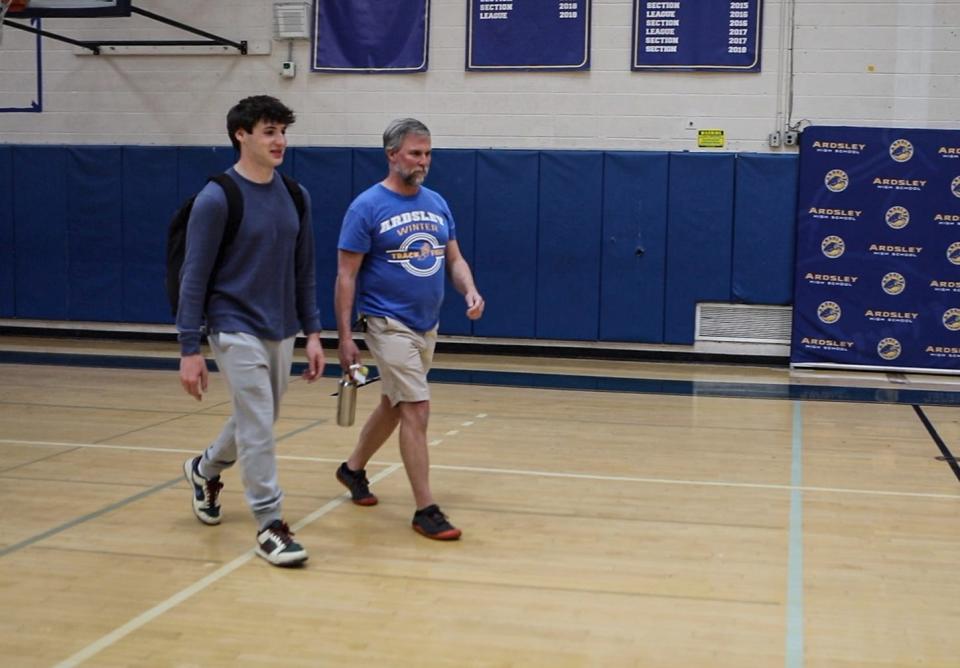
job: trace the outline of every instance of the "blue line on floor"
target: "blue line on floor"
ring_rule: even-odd
[[[436,368],[430,371],[429,381],[439,383],[472,384],[508,387],[688,396],[890,404],[940,406],[960,406],[960,392],[889,388],[844,387],[786,384],[675,380],[505,371],[478,371]],[[34,364],[158,370],[177,370],[179,358],[167,358],[113,355],[0,351],[0,364]],[[339,364],[326,364],[323,376],[340,377]],[[294,363],[292,375],[299,375],[305,367],[305,363]],[[375,367],[371,367],[371,375],[377,375]]]

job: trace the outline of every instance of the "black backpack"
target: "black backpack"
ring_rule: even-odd
[[[168,230],[166,252],[166,290],[172,314],[175,318],[179,307],[180,275],[185,253],[187,226],[192,208],[197,195],[193,194],[178,209],[171,220]],[[211,273],[207,296],[209,296],[209,287],[223,261],[225,250],[236,236],[243,214],[243,198],[239,186],[226,172],[208,178],[208,182],[216,182],[224,191],[227,203],[227,219],[225,229]],[[302,229],[306,205],[304,195],[297,181],[285,175],[280,174],[295,204]]]

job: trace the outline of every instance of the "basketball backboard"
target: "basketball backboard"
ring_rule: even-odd
[[[29,0],[24,8],[17,10],[16,5],[9,10],[6,18],[78,17],[127,17],[131,15],[131,0]]]

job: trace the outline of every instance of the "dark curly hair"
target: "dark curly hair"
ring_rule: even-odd
[[[241,128],[248,132],[252,132],[255,125],[260,121],[279,123],[288,126],[293,124],[296,119],[294,112],[277,99],[266,95],[258,95],[244,98],[231,108],[227,115],[227,125],[228,135],[232,144],[236,150],[240,151],[240,146],[235,136],[237,131]]]

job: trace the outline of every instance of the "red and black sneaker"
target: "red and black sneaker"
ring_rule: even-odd
[[[343,462],[337,470],[336,475],[337,480],[350,490],[353,503],[357,505],[366,506],[372,506],[378,504],[378,499],[369,489],[369,483],[364,468],[357,471],[353,471],[348,467],[346,462]]]
[[[462,534],[461,530],[451,525],[446,516],[437,505],[433,504],[423,509],[416,511],[412,521],[412,526],[415,531],[431,539],[448,541],[459,539]]]

